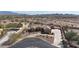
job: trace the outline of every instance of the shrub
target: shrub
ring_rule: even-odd
[[[18,28],[22,26],[22,24],[20,23],[18,24],[14,23],[10,23],[12,24],[8,24],[4,27],[9,28]]]
[[[78,33],[76,33],[72,31],[70,32],[65,33],[65,36],[68,41],[74,41],[79,39],[79,36],[76,34]]]

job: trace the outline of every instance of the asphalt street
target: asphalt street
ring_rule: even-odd
[[[42,40],[38,38],[27,38],[25,39],[24,39],[21,41],[17,43],[10,47],[11,48],[24,48],[31,47],[34,46],[32,47],[44,48],[56,48],[56,46],[54,46],[45,41]]]

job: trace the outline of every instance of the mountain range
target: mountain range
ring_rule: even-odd
[[[8,11],[0,11],[0,15],[11,15],[18,14],[13,12]]]
[[[51,13],[47,12],[44,12],[40,13],[42,12],[35,13],[35,11],[31,12],[33,11],[30,12],[26,11],[25,13],[23,12],[24,13],[20,12],[16,11],[18,12],[12,11],[0,11],[0,15],[64,15],[68,16],[71,15],[77,15],[75,14],[67,14],[59,13],[61,14],[57,13],[53,13],[49,12]]]

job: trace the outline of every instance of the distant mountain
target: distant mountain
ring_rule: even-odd
[[[38,14],[40,13],[36,14],[31,14],[27,12],[27,14],[25,11],[25,14],[21,12],[21,13],[10,11],[0,11],[0,15],[17,15],[26,16],[24,15],[29,16],[78,16],[74,14],[61,14],[63,13],[59,14],[57,13],[53,13],[49,14],[51,13],[46,14],[42,13]],[[32,11],[32,13],[33,13],[33,12]]]
[[[79,15],[79,11],[15,11],[13,12],[24,14],[32,15],[43,14],[72,14]]]
[[[19,14],[14,12],[8,11],[0,11],[0,15],[17,15]]]

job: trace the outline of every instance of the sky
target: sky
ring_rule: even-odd
[[[78,8],[79,4],[79,0],[0,0],[0,10],[5,11],[79,11],[79,6]]]
[[[57,14],[55,13],[60,14],[75,14],[79,15],[79,11],[13,11],[17,13],[28,14],[32,15],[39,14]]]
[[[51,14],[51,13],[63,13],[63,14],[79,14],[79,7],[78,7],[79,6],[79,0],[0,0],[0,11],[16,11],[17,13],[23,13],[23,14]],[[25,11],[35,11],[35,12],[25,12]],[[43,12],[40,12],[40,11],[43,11]],[[23,10],[24,12],[22,12]],[[49,13],[48,11],[50,11]],[[38,12],[39,11],[39,12]],[[47,12],[46,12],[47,11]],[[65,12],[64,12],[65,11]]]

